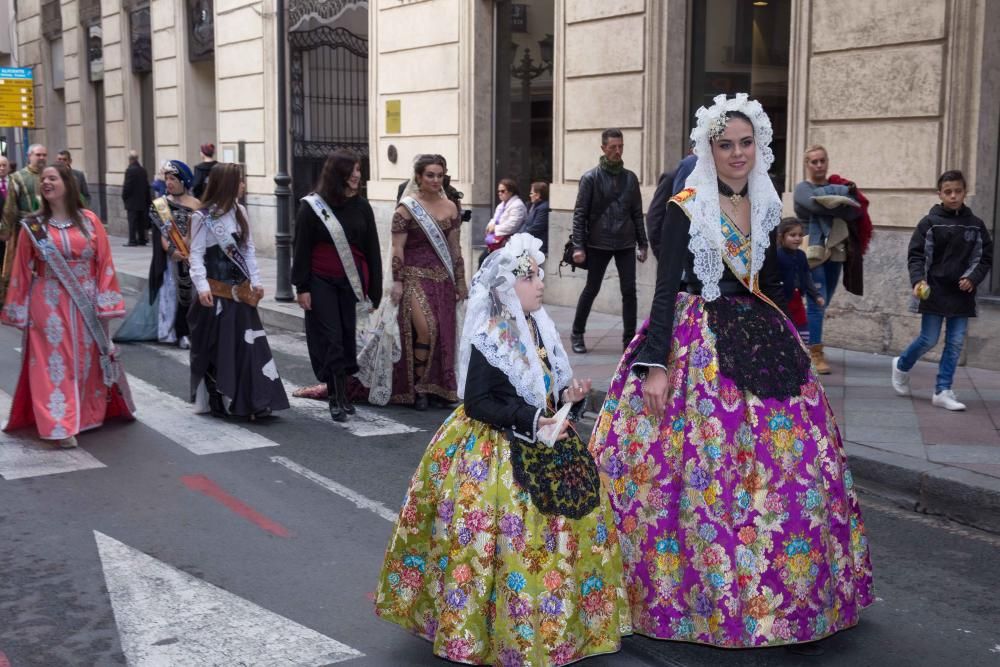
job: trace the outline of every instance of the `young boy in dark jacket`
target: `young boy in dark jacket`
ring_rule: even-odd
[[[892,381],[894,390],[901,395],[910,395],[909,373],[916,361],[937,343],[942,325],[946,324],[945,346],[942,354],[932,404],[950,410],[963,410],[967,407],[958,401],[952,389],[953,378],[966,335],[969,317],[976,317],[975,293],[978,284],[986,278],[992,265],[993,242],[984,223],[965,206],[966,184],[962,171],[950,170],[940,176],[937,183],[940,204],[934,206],[918,225],[910,241],[908,252],[909,276],[922,318],[920,334],[899,357],[893,358]]]

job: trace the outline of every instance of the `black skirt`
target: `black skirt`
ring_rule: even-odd
[[[261,323],[257,310],[249,305],[222,298],[216,297],[212,307],[203,306],[196,300],[188,312],[191,347],[191,397],[194,402],[199,385],[205,380],[224,396],[227,409],[235,416],[248,417],[268,409],[275,411],[289,408],[289,403]]]

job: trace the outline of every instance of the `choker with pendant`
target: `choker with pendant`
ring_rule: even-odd
[[[729,186],[721,180],[717,180],[719,193],[724,196],[728,197],[734,207],[737,207],[746,196],[748,192],[748,183],[744,185],[741,191],[737,193]]]

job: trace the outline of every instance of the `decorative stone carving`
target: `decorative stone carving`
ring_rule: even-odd
[[[187,0],[188,16],[188,51],[189,61],[194,62],[210,60],[214,59],[214,13],[213,0]]]
[[[151,35],[150,12],[149,7],[147,6],[131,11],[129,15],[130,27],[131,61],[131,68],[133,73],[146,73],[152,71]]]
[[[368,0],[290,0],[287,8],[289,32],[313,29],[319,25],[333,26],[341,15],[347,11],[357,9],[367,9],[369,5]]]
[[[61,6],[59,0],[45,0],[41,6],[41,13],[42,33],[46,39],[52,41],[60,38],[63,30],[62,23]]]

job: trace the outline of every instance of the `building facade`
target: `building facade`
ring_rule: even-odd
[[[876,234],[866,260],[865,297],[838,292],[829,310],[826,343],[876,352],[898,351],[915,334],[918,319],[910,313],[904,254],[913,227],[935,201],[935,178],[943,169],[961,168],[969,179],[970,204],[996,233],[1000,120],[1000,54],[986,40],[1000,28],[1000,5],[986,0],[837,0],[286,0],[288,67],[282,78],[277,71],[276,0],[18,0],[16,65],[34,67],[38,126],[30,136],[56,150],[64,144],[103,193],[112,227],[123,224],[117,192],[130,148],[138,149],[148,167],[173,156],[196,162],[199,144],[211,140],[219,147],[218,159],[244,162],[256,239],[263,253],[272,252],[276,214],[274,188],[279,136],[285,132],[294,195],[308,192],[329,149],[350,146],[363,157],[367,192],[386,236],[399,182],[408,177],[414,154],[440,152],[474,216],[464,235],[467,263],[477,255],[499,177],[514,177],[525,193],[531,180],[549,181],[552,207],[547,301],[572,306],[585,276],[555,269],[568,232],[579,176],[598,162],[601,130],[618,126],[625,134],[625,164],[638,174],[647,205],[659,175],[683,157],[695,109],[719,92],[746,91],[763,102],[776,126],[774,180],[791,210],[790,191],[804,177],[803,150],[816,142],[828,147],[832,171],[853,179],[869,196]],[[980,322],[970,329],[966,357],[972,365],[1000,366],[1000,342],[988,334],[1000,320],[1000,281],[996,271],[981,291]],[[613,313],[621,306],[614,270],[594,307]],[[640,268],[640,310],[648,309],[656,271],[652,260]],[[278,86],[283,79],[288,100],[288,127],[277,127]]]

